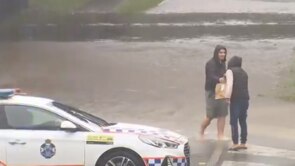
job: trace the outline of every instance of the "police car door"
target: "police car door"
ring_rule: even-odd
[[[4,165],[6,162],[6,151],[5,147],[6,143],[6,136],[4,130],[5,132],[6,126],[6,118],[4,116],[4,109],[3,109],[4,107],[0,105],[0,166]]]
[[[7,118],[7,122],[10,130],[6,133],[8,137],[6,146],[7,158],[7,165],[24,165],[28,166],[47,165],[76,165],[74,166],[84,165],[84,153],[86,132],[80,131],[71,132],[61,130],[60,125],[65,119],[51,112],[36,107],[17,105],[4,105],[4,111]]]

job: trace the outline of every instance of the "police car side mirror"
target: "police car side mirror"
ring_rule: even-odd
[[[60,128],[63,130],[71,132],[73,132],[77,131],[77,126],[71,122],[69,121],[63,121],[61,124]]]

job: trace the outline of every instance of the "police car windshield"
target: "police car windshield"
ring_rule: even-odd
[[[86,122],[90,122],[96,124],[100,126],[106,126],[111,125],[108,122],[89,113],[87,113],[78,109],[61,103],[57,102],[54,101],[53,103],[52,101],[52,105],[72,115],[81,120]]]

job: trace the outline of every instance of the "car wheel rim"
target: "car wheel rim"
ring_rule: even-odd
[[[126,157],[120,156],[116,157],[115,157],[109,160],[106,164],[106,166],[136,166],[132,160]]]

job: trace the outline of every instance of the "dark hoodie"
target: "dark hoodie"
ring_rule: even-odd
[[[233,87],[232,91],[231,100],[235,100],[244,99],[249,100],[248,83],[248,76],[246,72],[242,69],[242,58],[237,56],[235,56],[231,58],[228,63],[228,69],[230,69],[233,73]]]
[[[242,66],[242,58],[237,56],[233,56],[229,61],[228,64],[228,69],[230,69],[236,67],[241,68]]]
[[[219,83],[219,78],[223,77],[226,71],[226,64],[225,66],[226,57],[222,62],[219,60],[218,53],[221,49],[225,49],[227,55],[227,50],[224,46],[220,45],[217,45],[214,51],[214,55],[206,64],[206,75],[205,90],[208,91],[214,91],[215,89],[216,84]]]

